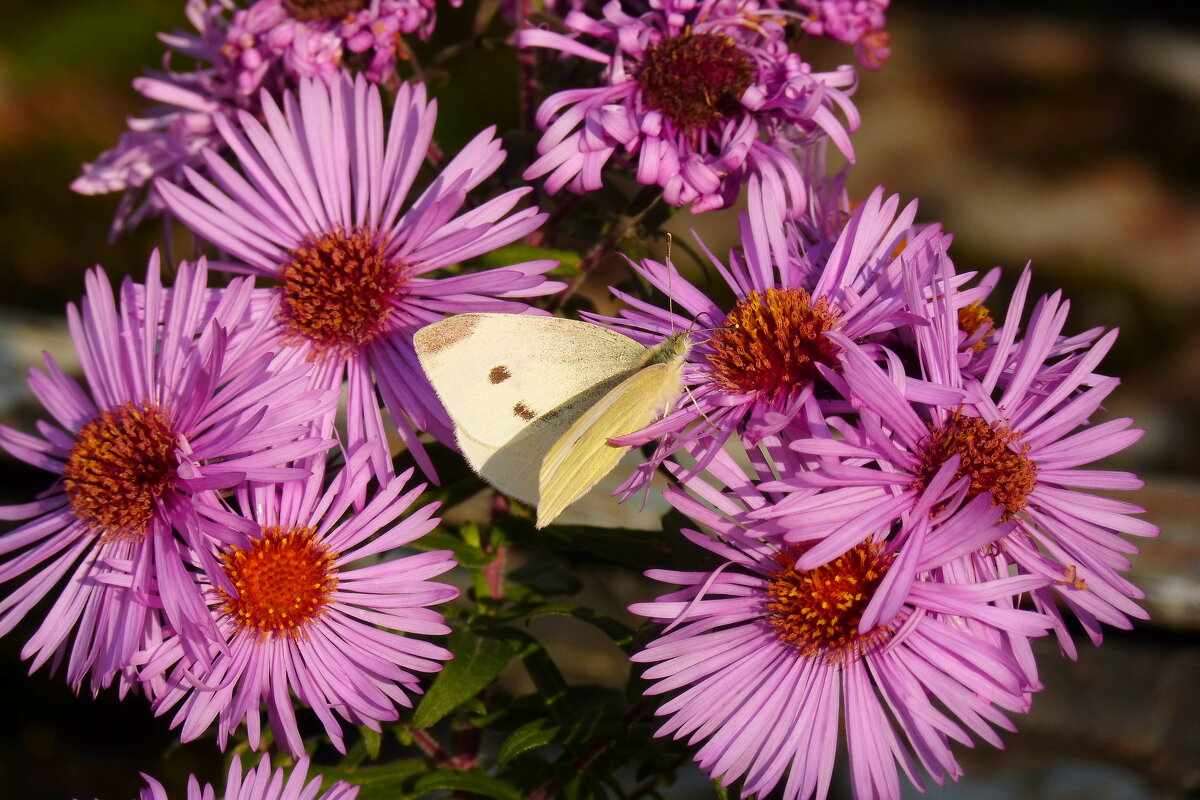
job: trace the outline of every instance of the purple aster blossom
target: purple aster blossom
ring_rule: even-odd
[[[960,583],[945,578],[971,553],[1005,534],[998,511],[950,486],[950,468],[938,476],[951,501],[939,510],[929,502],[896,525],[878,525],[874,536],[830,562],[806,570],[797,565],[806,547],[780,544],[743,513],[772,497],[757,490],[727,454],[714,459],[714,475],[730,478],[729,491],[704,491],[695,499],[677,489],[667,494],[672,503],[717,534],[715,538],[685,529],[682,534],[722,562],[709,572],[648,571],[646,576],[683,587],[652,602],[635,604],[630,610],[669,626],[631,660],[651,664],[642,676],[653,683],[646,694],[669,694],[656,713],[668,718],[655,735],[684,739],[697,747],[696,760],[708,775],[726,785],[741,778],[743,796],[763,796],[776,789],[788,800],[827,796],[842,719],[855,797],[900,797],[898,766],[915,786],[924,789],[920,766],[939,784],[962,774],[950,748],[953,741],[970,747],[973,736],[1000,747],[996,729],[1014,730],[1004,712],[1025,713],[1033,691],[1041,688],[1025,660],[1029,638],[1043,635],[1053,622],[1041,613],[1014,609],[1014,597],[1044,585],[1042,576],[991,576]]]
[[[1143,435],[1127,418],[1091,424],[1090,419],[1119,381],[1093,372],[1115,341],[1116,331],[1065,338],[1062,333],[1069,305],[1056,293],[1039,299],[1020,338],[1020,323],[1030,276],[1027,269],[1016,287],[1003,326],[989,343],[988,371],[977,379],[960,373],[961,335],[950,290],[936,289],[922,305],[927,324],[914,326],[922,377],[959,394],[957,401],[917,396],[894,355],[881,367],[878,352],[855,343],[838,331],[827,335],[841,345],[841,391],[852,397],[858,419],[827,419],[836,435],[817,435],[791,443],[798,452],[822,459],[816,470],[783,476],[774,488],[808,489],[821,484],[824,475],[835,475],[818,494],[769,512],[779,526],[800,525],[808,511],[874,490],[877,504],[821,540],[801,557],[801,568],[813,567],[851,548],[871,535],[871,520],[901,513],[921,502],[931,477],[951,458],[959,459],[958,475],[970,479],[972,495],[987,496],[1016,526],[999,544],[1001,555],[1021,572],[1043,576],[1050,584],[1032,593],[1037,608],[1054,618],[1062,650],[1073,657],[1075,650],[1055,597],[1080,621],[1093,642],[1100,643],[1103,623],[1126,630],[1130,619],[1148,616],[1134,601],[1145,595],[1120,574],[1131,567],[1127,556],[1138,549],[1121,535],[1155,537],[1158,528],[1132,516],[1144,512],[1136,505],[1092,493],[1138,489],[1143,484],[1129,472],[1081,468],[1130,446]],[[944,271],[937,287],[949,285]]]
[[[898,196],[886,198],[880,187],[853,214],[831,244],[811,245],[803,228],[787,218],[783,192],[777,180],[751,181],[748,210],[740,216],[741,249],[730,254],[727,265],[705,251],[737,301],[728,313],[671,265],[648,260],[632,267],[672,300],[670,312],[613,289],[615,295],[630,306],[618,318],[590,317],[647,344],[679,330],[708,329],[716,332],[693,348],[684,378],[689,390],[675,412],[637,434],[619,438],[620,444],[640,444],[661,437],[658,453],[623,487],[630,491],[644,483],[656,465],[680,443],[700,439],[708,444],[696,453],[701,466],[735,431],[752,442],[777,432],[799,417],[806,406],[818,403],[816,389],[823,383],[822,370],[837,367],[837,345],[825,335],[834,329],[854,340],[878,337],[909,323],[902,274],[928,277],[948,240],[936,225],[914,229],[915,201],[900,211]]]
[[[408,55],[401,36],[415,34],[424,40],[432,33],[436,20],[434,0],[258,0],[245,9],[233,12],[221,49],[238,67],[236,80],[239,91],[246,96],[254,95],[271,70],[282,71],[290,87],[303,78],[318,78],[329,84],[336,82],[343,67],[361,67],[362,74],[371,82],[384,84],[395,83],[397,59]]]
[[[129,131],[122,134],[117,145],[83,167],[80,175],[71,185],[71,190],[88,195],[124,192],[112,226],[113,237],[162,211],[163,205],[150,184],[155,177],[178,180],[185,165],[201,165],[200,153],[207,147],[221,145],[214,120],[240,109],[256,110],[256,96],[239,91],[238,64],[223,47],[230,23],[227,15],[232,7],[220,0],[187,0],[186,13],[196,33],[179,31],[158,37],[167,47],[162,71],[151,71],[133,82],[134,89],[155,104],[142,116],[129,119]],[[174,57],[200,66],[182,70],[172,67]]]
[[[891,0],[795,0],[807,15],[801,25],[807,33],[832,39],[855,47],[855,52],[860,64],[869,69],[880,69],[890,56],[889,35],[883,30],[886,23],[885,14]]]
[[[473,311],[528,311],[526,303],[510,300],[557,292],[563,285],[544,278],[557,262],[544,260],[479,271],[438,272],[515,241],[539,227],[546,216],[533,207],[512,211],[529,187],[510,191],[476,205],[467,205],[467,194],[496,171],[506,156],[490,127],[472,140],[414,201],[408,198],[431,141],[437,111],[421,84],[400,86],[387,129],[378,87],[345,75],[330,88],[314,81],[303,81],[298,98],[287,92],[281,109],[264,94],[265,125],[243,112],[236,125],[222,120],[217,126],[241,168],[241,173],[210,151],[204,156],[212,181],[187,168],[191,192],[160,181],[157,186],[173,215],[237,261],[219,267],[278,280],[280,287],[259,293],[254,312],[266,325],[261,344],[278,350],[281,363],[319,361],[318,380],[327,387],[348,385],[347,448],[368,442],[376,476],[385,477],[392,472],[380,404],[386,405],[406,446],[429,477],[434,471],[417,437],[421,431],[453,443],[452,425],[417,361],[411,338],[415,330],[448,314]]]
[[[364,506],[357,503],[372,475],[365,467],[368,453],[360,449],[336,475],[328,489],[322,489],[326,468],[324,456],[314,458],[308,481],[240,489],[240,505],[260,534],[246,545],[222,549],[222,579],[205,597],[221,637],[202,657],[190,658],[173,635],[144,656],[143,680],[166,679],[167,689],[154,701],[156,715],[176,710],[171,723],[187,742],[203,734],[216,719],[220,747],[244,721],[251,748],[263,746],[260,704],[266,704],[268,723],[278,745],[299,757],[304,751],[293,706],[292,694],[316,713],[333,745],[345,753],[341,727],[335,716],[378,731],[380,722],[398,719],[398,706],[412,707],[411,695],[422,692],[416,673],[436,673],[452,654],[443,647],[410,635],[433,636],[450,633],[440,613],[429,608],[457,597],[457,588],[430,580],[456,566],[449,551],[433,551],[398,557],[393,552],[435,528],[437,503],[408,511],[426,485],[406,488],[413,469],[385,483]]]
[[[776,174],[787,189],[788,208],[799,214],[806,201],[805,180],[792,151],[828,137],[853,162],[849,133],[858,127],[859,116],[849,97],[857,79],[851,66],[821,74],[788,49],[784,37],[784,13],[747,0],[732,3],[713,0],[649,0],[649,10],[637,16],[625,12],[619,0],[611,0],[596,19],[576,10],[564,17],[570,36],[538,28],[518,32],[521,47],[544,47],[603,65],[602,86],[568,89],[550,96],[537,111],[537,122],[545,132],[538,145],[539,157],[524,174],[527,180],[547,175],[545,186],[551,194],[566,186],[577,193],[601,188],[601,170],[621,150],[635,164],[638,183],[662,187],[666,202],[698,212],[728,205],[751,174]],[[582,35],[598,41],[599,49],[578,40]]]
[[[414,32],[427,37],[434,25],[433,0],[260,0],[243,9],[230,0],[188,0],[186,13],[196,32],[178,31],[158,37],[167,47],[162,71],[152,71],[133,81],[134,89],[157,105],[132,120],[116,146],[84,166],[70,188],[85,195],[124,192],[113,226],[114,236],[161,212],[164,205],[151,184],[156,177],[179,183],[185,167],[203,169],[205,148],[222,149],[224,144],[215,120],[233,117],[239,110],[260,116],[259,91],[265,88],[275,94],[305,78],[319,78],[329,85],[339,80],[344,66],[359,68],[370,82],[394,83],[397,57],[405,53],[400,35]],[[185,59],[191,66],[182,70],[172,67],[172,59]]]
[[[318,775],[306,782],[309,766],[308,756],[301,757],[289,773],[282,767],[271,770],[269,755],[264,754],[257,767],[244,774],[239,754],[233,757],[221,798],[225,800],[356,800],[360,788],[339,780],[321,793],[322,778]],[[203,788],[192,774],[188,780],[187,800],[214,800],[216,791],[211,784],[205,784]],[[143,773],[149,786],[139,792],[138,800],[168,800],[168,794],[160,782]]]
[[[192,647],[217,635],[195,581],[194,568],[219,573],[214,543],[244,543],[247,534],[216,506],[216,492],[252,480],[295,480],[308,473],[285,464],[329,446],[330,442],[311,435],[311,421],[334,413],[336,394],[310,390],[305,366],[270,373],[268,356],[251,361],[228,345],[229,333],[243,323],[252,286],[241,278],[215,296],[206,289],[206,266],[181,264],[174,289],[162,287],[157,253],[150,260],[144,287],[126,279],[120,290],[120,307],[102,270],[88,273],[83,307],[68,306],[69,325],[87,383],[86,390],[66,375],[47,353],[44,372],[31,368],[29,386],[55,421],[38,423],[38,436],[0,426],[0,445],[16,458],[54,474],[57,482],[31,503],[0,508],[0,518],[29,521],[0,537],[0,581],[26,580],[0,602],[0,634],[9,632],[41,599],[57,591],[52,609],[22,652],[35,670],[48,660],[67,661],[67,680],[77,691],[89,671],[93,693],[107,686],[120,672],[122,694],[130,687],[133,654],[158,639],[165,621]]]

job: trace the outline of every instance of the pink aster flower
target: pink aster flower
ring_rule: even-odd
[[[167,47],[162,71],[152,71],[132,82],[135,90],[156,104],[143,116],[129,119],[129,131],[122,134],[116,147],[102,153],[93,163],[84,163],[80,176],[70,185],[73,191],[90,195],[124,191],[111,231],[114,236],[161,212],[162,202],[149,186],[155,177],[178,180],[185,165],[200,165],[202,149],[221,144],[213,120],[242,108],[255,110],[254,96],[239,91],[238,64],[223,47],[229,25],[227,5],[217,0],[188,0],[186,14],[196,33],[179,31],[158,37]],[[201,66],[176,70],[171,63],[174,56]]]
[[[205,156],[212,180],[186,170],[192,193],[160,181],[158,187],[173,215],[237,261],[220,267],[275,279],[280,286],[260,293],[254,313],[268,323],[260,342],[279,351],[281,362],[318,361],[318,379],[324,386],[348,386],[347,448],[368,443],[376,476],[392,474],[380,404],[387,406],[404,442],[428,476],[434,473],[417,436],[425,431],[452,443],[451,423],[418,363],[410,337],[415,330],[450,313],[474,311],[524,311],[529,306],[509,299],[544,295],[562,287],[543,276],[556,262],[536,261],[480,271],[437,272],[513,242],[540,226],[545,217],[534,208],[512,211],[528,187],[467,207],[467,194],[500,167],[505,155],[492,129],[485,130],[452,159],[416,200],[407,199],[431,141],[437,111],[420,84],[400,87],[387,129],[378,88],[345,76],[328,89],[317,82],[303,82],[299,98],[285,94],[283,110],[264,95],[265,126],[249,114],[240,114],[238,126],[222,121],[217,126],[241,168],[241,173],[210,152]]]
[[[659,454],[635,474],[625,489],[639,487],[657,464],[680,443],[701,440],[707,444],[695,452],[701,467],[735,432],[753,441],[781,430],[795,419],[804,420],[804,407],[818,403],[817,389],[824,384],[823,371],[837,368],[839,345],[826,335],[835,330],[854,340],[872,339],[911,323],[903,290],[903,273],[928,277],[948,240],[936,225],[914,229],[915,201],[900,211],[898,197],[885,198],[881,187],[844,224],[835,241],[825,246],[810,243],[803,228],[787,218],[783,192],[777,180],[750,181],[749,206],[740,219],[742,249],[731,253],[727,265],[707,254],[736,300],[729,312],[688,281],[673,266],[647,260],[632,267],[671,300],[671,312],[614,289],[614,294],[630,306],[617,318],[591,317],[644,342],[658,341],[670,333],[691,329],[716,331],[690,351],[691,364],[684,377],[690,390],[673,414],[633,436],[620,437],[621,444],[640,444],[659,437]]]
[[[247,97],[256,93],[264,77],[274,70],[283,72],[290,86],[302,78],[319,78],[329,85],[338,80],[342,66],[360,68],[367,80],[376,83],[394,83],[397,58],[407,54],[401,36],[414,33],[425,39],[431,34],[436,20],[434,0],[256,0],[247,8],[233,13],[221,47],[227,57],[238,65],[237,82],[239,91]]]
[[[227,345],[228,333],[243,323],[252,286],[239,279],[214,298],[205,287],[206,267],[181,264],[174,289],[162,287],[157,253],[152,256],[144,287],[125,279],[119,305],[101,269],[89,273],[83,308],[68,307],[69,325],[88,385],[85,391],[47,355],[44,372],[32,368],[29,385],[56,423],[39,423],[37,436],[0,426],[0,445],[15,457],[54,474],[57,482],[30,504],[0,508],[0,518],[29,521],[0,538],[0,581],[27,580],[0,602],[0,633],[7,633],[41,599],[57,591],[52,609],[22,652],[35,670],[49,659],[67,662],[67,681],[77,689],[90,670],[93,693],[107,686],[120,671],[122,693],[129,687],[132,655],[158,638],[165,619],[189,647],[216,636],[192,569],[220,570],[211,552],[216,542],[244,544],[246,534],[215,506],[216,490],[232,488],[248,480],[289,480],[308,475],[287,463],[327,447],[330,442],[311,436],[311,421],[333,413],[337,396],[307,389],[307,368],[268,372],[269,357],[248,361]]]
[[[1155,536],[1158,528],[1135,517],[1143,508],[1093,492],[1136,489],[1143,485],[1132,473],[1081,468],[1136,443],[1143,433],[1124,418],[1091,425],[1090,419],[1119,381],[1093,372],[1114,342],[1117,333],[1063,337],[1068,306],[1057,293],[1039,300],[1020,339],[1020,320],[1030,279],[1026,270],[1013,296],[1005,323],[989,344],[988,371],[977,379],[960,374],[960,329],[952,307],[953,290],[937,290],[923,306],[927,324],[914,327],[921,370],[930,381],[958,393],[958,399],[916,396],[894,360],[885,369],[870,351],[836,331],[828,335],[841,345],[842,391],[853,394],[858,420],[828,420],[838,436],[814,436],[791,444],[800,452],[824,459],[812,474],[798,473],[781,478],[781,483],[796,489],[815,486],[823,470],[836,473],[836,485],[778,512],[800,523],[808,510],[838,503],[847,493],[876,492],[874,506],[815,545],[801,558],[801,568],[812,567],[849,549],[870,535],[871,520],[899,513],[920,501],[931,477],[950,459],[958,459],[958,476],[970,479],[970,494],[986,496],[1015,523],[1014,531],[998,543],[1004,557],[1021,571],[1044,577],[1051,584],[1032,593],[1038,608],[1054,618],[1063,651],[1075,655],[1054,596],[1078,618],[1094,642],[1101,641],[1101,623],[1128,629],[1130,617],[1147,617],[1134,600],[1144,595],[1119,573],[1129,569],[1128,555],[1138,550],[1121,535]]]
[[[891,0],[796,0],[796,4],[806,11],[807,16],[801,24],[806,32],[813,35],[826,37],[853,46],[860,64],[869,69],[880,69],[890,55],[889,36],[884,30],[886,12]]]
[[[186,14],[196,31],[160,35],[168,50],[162,71],[153,71],[133,82],[134,89],[156,104],[143,116],[132,119],[117,145],[86,165],[70,188],[85,195],[124,192],[113,226],[113,236],[162,211],[163,203],[151,184],[156,177],[179,183],[184,167],[203,168],[203,150],[224,148],[215,120],[244,111],[260,116],[259,91],[264,88],[277,93],[305,78],[319,78],[329,85],[340,79],[342,67],[356,67],[372,82],[395,82],[396,58],[404,52],[400,34],[429,35],[434,22],[433,0],[260,0],[240,9],[229,0],[188,0]],[[171,66],[172,59],[185,59],[190,67],[181,70]]]
[[[425,486],[404,489],[413,470],[387,482],[361,509],[354,508],[371,475],[364,467],[367,452],[360,452],[337,474],[328,490],[323,490],[325,458],[314,458],[310,480],[240,490],[240,502],[260,534],[244,545],[222,550],[222,575],[205,596],[221,637],[221,644],[211,644],[202,657],[190,658],[173,636],[145,656],[142,679],[167,678],[167,688],[155,702],[156,715],[175,709],[171,727],[180,727],[183,742],[201,736],[216,719],[221,748],[244,721],[251,748],[263,746],[259,704],[265,704],[270,728],[277,742],[297,757],[304,752],[293,706],[292,694],[316,713],[333,745],[345,753],[341,727],[336,717],[379,731],[379,722],[398,719],[397,705],[411,707],[411,695],[422,692],[415,673],[435,673],[451,655],[446,649],[410,635],[441,635],[449,632],[441,614],[428,608],[455,598],[458,589],[430,580],[455,566],[448,550],[401,556],[391,553],[435,528],[437,503],[408,511]]]
[[[750,174],[775,173],[786,188],[789,208],[800,213],[806,200],[804,178],[791,151],[827,137],[852,161],[849,134],[860,122],[848,95],[857,80],[851,66],[820,74],[787,48],[784,38],[784,14],[749,0],[730,3],[713,0],[649,0],[649,10],[634,17],[615,0],[606,4],[600,20],[572,10],[564,19],[570,35],[534,29],[518,32],[518,44],[552,49],[604,65],[601,87],[567,89],[550,96],[540,107],[536,120],[545,132],[537,147],[540,158],[524,173],[527,179],[547,176],[545,187],[552,193],[567,185],[576,193],[601,188],[601,169],[622,149],[635,164],[638,183],[662,186],[666,202],[699,212],[729,204]],[[579,36],[597,40],[598,48],[581,42]]]
[[[289,773],[282,767],[271,770],[269,755],[264,755],[257,766],[244,775],[239,754],[235,755],[231,762],[221,800],[356,800],[360,788],[340,780],[323,792],[319,792],[322,780],[319,775],[306,782],[309,765],[308,756],[301,757]],[[200,785],[193,774],[189,776],[187,800],[214,800],[216,791],[211,784]],[[160,782],[142,773],[149,786],[139,792],[138,800],[168,800],[168,794]]]
[[[897,526],[881,525],[870,539],[831,561],[805,570],[796,561],[806,552],[802,546],[781,546],[736,513],[738,505],[759,503],[763,497],[740,476],[721,502],[681,502],[687,496],[673,491],[671,501],[715,533],[716,538],[685,530],[684,536],[722,560],[712,572],[649,571],[648,577],[683,587],[652,602],[632,605],[630,611],[670,625],[632,660],[647,664],[648,695],[669,694],[655,713],[668,718],[655,735],[684,739],[698,748],[695,758],[708,775],[726,785],[741,778],[743,796],[826,797],[843,724],[854,794],[861,798],[899,798],[899,768],[918,789],[923,789],[922,767],[938,785],[961,774],[950,744],[972,745],[972,737],[1002,747],[995,729],[1014,730],[1004,712],[1025,713],[1036,684],[1012,642],[1042,635],[1053,623],[1043,614],[1013,609],[1013,597],[1043,585],[1046,579],[1028,575],[959,583],[941,577],[950,565],[1004,533],[996,512],[974,501],[931,514],[929,505]],[[740,473],[725,456],[717,460],[735,477]]]

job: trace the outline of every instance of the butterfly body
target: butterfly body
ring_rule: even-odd
[[[612,446],[607,440],[638,431],[671,407],[681,391],[683,363],[691,343],[686,334],[673,335],[655,348],[647,348],[622,334],[588,323],[547,316],[500,314],[459,314],[424,327],[415,334],[414,342],[421,364],[454,423],[459,449],[478,473],[503,492],[538,507],[538,527],[544,527],[613,468],[628,448]]]

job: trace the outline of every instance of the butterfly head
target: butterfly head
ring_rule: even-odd
[[[646,364],[664,363],[683,360],[691,349],[693,345],[690,334],[686,332],[678,332],[670,335],[660,344],[651,349]]]

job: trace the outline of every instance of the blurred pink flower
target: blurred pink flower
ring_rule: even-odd
[[[662,186],[666,202],[698,212],[728,205],[751,174],[776,173],[785,189],[789,207],[795,214],[803,210],[808,192],[794,152],[827,136],[853,162],[849,133],[858,127],[858,113],[848,97],[856,82],[854,69],[846,65],[832,72],[819,73],[788,48],[784,38],[785,14],[752,0],[731,3],[714,0],[650,0],[646,13],[629,14],[618,0],[611,0],[598,20],[573,10],[564,17],[570,36],[538,28],[518,32],[517,41],[523,47],[544,47],[603,65],[602,86],[570,88],[550,96],[540,107],[536,120],[545,132],[538,145],[539,157],[524,174],[527,179],[546,176],[546,191],[555,192],[566,186],[577,192],[599,189],[602,170],[621,148],[635,163],[638,183]],[[598,48],[580,42],[580,36],[599,40]]]

